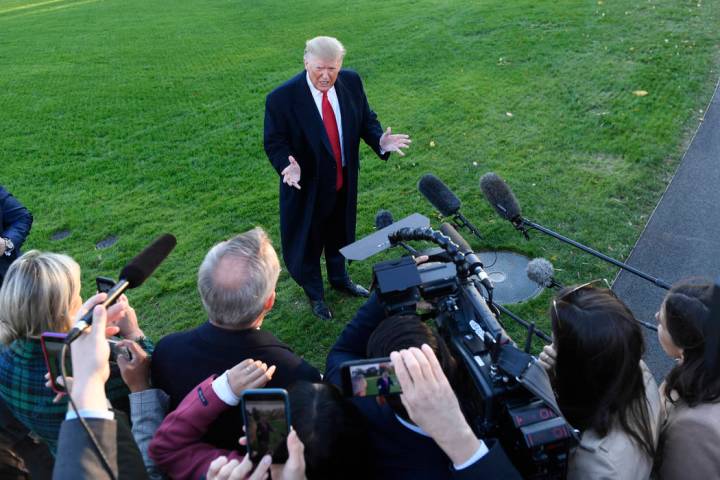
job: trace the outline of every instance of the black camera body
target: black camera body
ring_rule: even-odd
[[[381,302],[389,315],[416,311],[418,302],[425,300],[434,306],[434,320],[441,335],[464,366],[473,382],[481,406],[479,415],[470,423],[478,435],[498,438],[514,464],[526,479],[565,479],[570,448],[577,442],[577,434],[560,413],[547,375],[532,356],[518,349],[502,328],[482,291],[483,287],[465,256],[449,238],[429,228],[414,229],[403,229],[389,236],[391,243],[412,240],[432,241],[442,247],[447,255],[434,256],[434,261],[416,266],[413,257],[404,257],[379,263],[373,266],[373,280]]]

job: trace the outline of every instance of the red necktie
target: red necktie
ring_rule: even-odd
[[[339,191],[343,185],[342,156],[341,151],[339,135],[336,119],[333,109],[328,99],[327,92],[323,92],[322,101],[322,115],[323,121],[330,143],[336,163],[336,190]]]

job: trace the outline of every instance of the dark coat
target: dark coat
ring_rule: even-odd
[[[289,165],[288,157],[292,155],[301,167],[300,190],[283,184],[280,176],[279,196],[282,249],[286,265],[293,278],[301,284],[301,268],[312,219],[317,205],[329,196],[335,194],[336,165],[329,140],[303,71],[270,93],[266,99],[264,135],[264,146],[268,157],[278,174]],[[370,109],[359,75],[353,71],[341,70],[334,85],[340,104],[346,174],[347,204],[344,227],[346,244],[354,241],[356,214],[360,139],[364,140],[384,161],[390,154],[380,155],[379,140],[383,132],[375,113]]]
[[[8,238],[14,243],[14,250],[10,256],[0,255],[0,280],[4,277],[10,265],[20,254],[20,248],[29,234],[33,220],[31,213],[1,185],[0,187],[0,237]]]

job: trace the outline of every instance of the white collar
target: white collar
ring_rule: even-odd
[[[422,429],[416,425],[409,422],[408,422],[396,414],[395,415],[396,419],[405,427],[414,432],[424,436],[430,438],[430,435],[428,434]]]

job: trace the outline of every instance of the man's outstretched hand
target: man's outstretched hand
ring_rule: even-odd
[[[412,142],[407,134],[392,134],[390,126],[388,127],[381,137],[379,142],[381,150],[385,152],[397,152],[399,155],[404,156],[404,152],[400,149],[404,148],[408,148],[411,142]]]
[[[289,156],[288,159],[290,163],[286,168],[282,170],[281,174],[283,178],[283,182],[289,186],[296,188],[299,190],[301,189],[299,182],[301,178],[301,169],[299,165],[296,161],[293,156]]]

